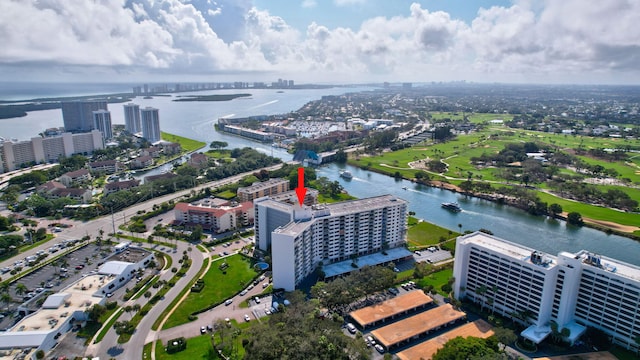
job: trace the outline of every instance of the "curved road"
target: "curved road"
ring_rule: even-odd
[[[176,253],[170,253],[174,264],[178,263],[183,251],[192,246],[194,250],[190,252],[193,262],[187,274],[178,281],[174,287],[167,292],[164,299],[157,303],[147,315],[142,319],[130,341],[125,344],[117,344],[117,336],[112,328],[99,344],[91,344],[84,354],[108,358],[131,359],[141,359],[145,343],[152,341],[156,338],[156,333],[150,329],[156,319],[198,272],[202,266],[205,256],[210,256],[199,251],[193,246],[187,243],[178,241]],[[193,188],[184,190],[146,201],[109,215],[100,217],[87,222],[82,222],[65,219],[57,221],[38,219],[40,227],[44,227],[53,222],[72,224],[70,228],[63,228],[61,232],[56,233],[56,240],[80,239],[87,235],[97,236],[99,230],[104,230],[105,234],[112,233],[115,227],[117,232],[118,224],[124,222],[127,216],[131,216],[139,211],[150,211],[154,206],[170,200],[180,201],[190,196],[192,191],[199,191],[206,188],[218,187],[232,183],[236,183],[244,177],[262,169],[252,171],[230,177],[222,180],[206,183]],[[46,250],[57,241],[51,240],[46,243],[15,256],[0,263],[0,268],[12,265],[16,260],[35,254],[40,250]],[[130,301],[122,305],[144,304],[147,300],[142,297],[134,301]],[[168,280],[174,275],[169,271],[164,271],[161,275],[161,279]],[[283,164],[278,164],[264,169],[270,171],[280,168]],[[120,318],[127,319],[133,315],[123,313]],[[11,213],[7,210],[1,212],[6,216]],[[201,324],[194,328],[199,331]],[[241,316],[250,310],[245,309]],[[190,322],[189,326],[196,326]],[[263,289],[257,289],[259,293]]]

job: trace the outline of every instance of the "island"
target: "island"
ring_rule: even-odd
[[[192,96],[192,95],[180,97],[172,101],[179,102],[202,101],[229,101],[238,98],[244,97],[248,97],[252,96],[251,94],[243,93],[241,94],[227,94],[205,95],[200,95]]]

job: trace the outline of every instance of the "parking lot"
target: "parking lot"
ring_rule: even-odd
[[[414,251],[414,259],[418,262],[423,262],[436,263],[453,258],[450,252],[445,250],[442,250],[436,247],[430,247],[429,249],[425,249],[418,251]]]
[[[2,314],[0,318],[0,329],[6,329],[12,326],[19,317],[15,312],[21,306],[36,310],[41,302],[50,294],[57,292],[89,273],[95,271],[104,263],[105,259],[114,252],[111,246],[99,246],[92,243],[64,255],[53,262],[31,272],[10,285],[8,293],[13,300],[5,303],[6,307],[2,309]],[[69,250],[69,247],[61,247],[58,251],[49,254],[43,261],[47,261],[52,257]]]

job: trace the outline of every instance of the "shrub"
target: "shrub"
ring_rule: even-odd
[[[171,354],[185,350],[187,346],[186,340],[183,336],[179,338],[173,339],[168,341],[167,346],[166,353]]]

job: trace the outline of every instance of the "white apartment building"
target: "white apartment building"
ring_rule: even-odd
[[[110,111],[106,110],[99,110],[93,112],[94,128],[102,132],[103,139],[112,139],[113,137],[112,124],[111,115]]]
[[[319,265],[325,266],[357,257],[364,256],[404,246],[406,239],[407,202],[392,195],[374,197],[325,205],[303,206],[293,205],[292,221],[271,232],[271,250],[274,288],[282,288],[290,292],[306,277],[314,272]],[[388,256],[380,259],[381,263],[398,260]],[[262,214],[258,211],[259,220],[266,228]],[[279,208],[280,215],[285,215],[284,208]]]
[[[139,105],[133,103],[129,103],[124,105],[125,124],[125,130],[131,134],[135,134],[141,132],[141,120],[140,109]]]
[[[87,133],[63,133],[60,135],[48,137],[35,137],[28,141],[13,142],[9,141],[4,141],[0,146],[0,157],[2,161],[0,168],[0,173],[11,171],[18,169],[22,166],[32,163],[48,163],[57,161],[61,157],[68,157],[74,154],[91,154],[95,149],[104,149],[104,143],[101,132],[97,130],[93,130]]]
[[[161,136],[159,116],[159,110],[155,108],[147,107],[141,110],[141,123],[142,137],[151,143],[155,143],[161,140]]]
[[[637,351],[638,345],[634,339],[640,335],[640,267],[597,255],[584,250],[574,253],[562,252],[554,256],[479,232],[458,237],[454,268],[454,294],[459,299],[466,297],[508,318],[515,314],[531,325],[520,334],[524,337],[539,344],[551,333],[551,325],[554,321],[560,330],[566,327],[570,332],[568,341],[573,342],[583,334],[587,326],[595,327],[609,334],[615,344]]]

